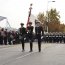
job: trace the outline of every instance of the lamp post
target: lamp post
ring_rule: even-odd
[[[48,7],[50,2],[56,2],[54,1],[48,1],[47,4],[47,33],[48,31],[48,26],[49,18],[48,11]]]

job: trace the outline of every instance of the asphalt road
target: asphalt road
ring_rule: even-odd
[[[4,46],[0,46],[0,65],[65,65],[65,44],[59,44],[53,43],[55,44],[49,43],[44,44],[46,43],[42,43],[42,51],[40,52],[38,52],[38,48],[37,43],[34,43],[33,48],[33,52],[29,52],[29,43],[26,43],[25,46],[25,52],[22,52],[21,45],[22,44],[16,45],[9,45],[5,46],[4,44]]]

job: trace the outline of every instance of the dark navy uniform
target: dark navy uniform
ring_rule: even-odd
[[[63,37],[61,33],[59,36],[59,42],[62,43],[62,42]]]
[[[63,35],[63,41],[65,44],[65,32]]]
[[[22,26],[25,24],[21,23],[21,28],[19,28],[19,37],[20,41],[22,44],[22,51],[24,51],[24,45],[25,47],[24,43],[24,39],[26,34],[26,28]]]
[[[32,41],[33,43],[33,26],[31,26],[32,24],[32,22],[27,23],[30,25],[27,27],[27,30],[28,38],[30,42],[30,52],[34,51],[32,50],[33,46],[33,45]]]
[[[41,24],[38,22],[37,21],[37,25],[35,28],[36,37],[38,40],[38,48],[40,53],[41,49],[41,31],[43,35],[43,30],[42,26],[37,26]]]
[[[49,34],[49,42],[52,43],[52,36],[53,35]]]
[[[46,37],[46,41],[48,44],[49,40],[49,35],[47,33]]]

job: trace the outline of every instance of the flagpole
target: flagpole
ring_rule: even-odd
[[[30,22],[30,18],[32,9],[32,3],[30,4],[29,13],[27,23],[26,27],[28,27],[28,23]]]

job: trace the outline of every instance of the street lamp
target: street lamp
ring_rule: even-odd
[[[48,7],[50,2],[56,2],[54,1],[48,1],[47,4],[47,33],[48,31],[48,24],[49,20],[48,11]]]

